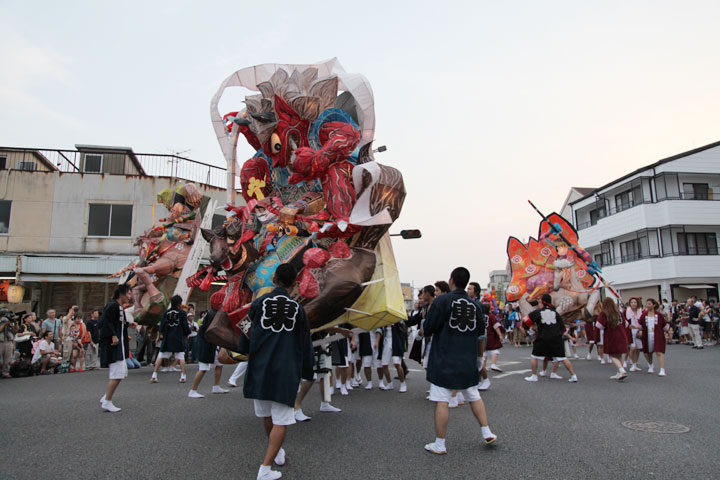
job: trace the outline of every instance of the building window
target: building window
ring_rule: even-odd
[[[632,198],[631,205],[636,206],[644,203],[643,184],[650,181],[646,179],[642,179],[640,182],[636,182],[631,191],[632,193]],[[648,187],[649,189],[649,184]]]
[[[703,200],[709,200],[709,185],[706,183],[683,183],[683,195],[684,199]]]
[[[130,237],[132,232],[132,218],[133,206],[121,204],[89,204],[88,231],[88,236],[111,237]]]
[[[1,157],[0,155],[0,170],[6,170],[7,168],[7,157],[6,155],[2,155]]]
[[[7,235],[9,230],[10,217],[11,209],[11,201],[5,200],[0,200],[0,235]]]
[[[678,250],[681,255],[717,255],[718,253],[717,238],[715,233],[685,233],[677,233]]]
[[[606,211],[604,207],[596,209],[590,211],[590,225],[596,225],[599,220],[600,219],[605,217],[606,215]]]
[[[33,171],[37,170],[37,165],[35,162],[29,161],[20,161],[18,164],[19,171],[20,170]]]
[[[85,154],[84,163],[84,172],[91,173],[102,173],[103,154]]]
[[[634,261],[642,258],[640,240],[638,239],[634,239],[624,242],[620,242],[621,256],[621,261],[622,263]]]
[[[629,208],[632,206],[631,197],[631,191],[627,191],[622,193],[615,195],[616,211],[620,212]]]

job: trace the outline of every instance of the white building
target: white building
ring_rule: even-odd
[[[667,158],[637,170],[592,191],[581,198],[569,202],[570,217],[579,233],[579,244],[588,251],[602,267],[604,277],[614,285],[625,299],[631,296],[684,300],[693,294],[705,299],[718,298],[718,285],[720,281],[720,256],[718,252],[718,238],[720,234],[720,141]]]

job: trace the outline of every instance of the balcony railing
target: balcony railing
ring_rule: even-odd
[[[162,176],[192,181],[198,183],[220,188],[226,188],[226,169],[175,155],[132,153],[146,174],[150,176]],[[27,149],[12,148],[4,151],[22,155],[20,162],[20,169],[30,169],[22,167],[38,161],[37,155],[41,155],[45,160],[53,165],[59,172],[74,173],[100,173],[96,172],[82,171],[81,159],[83,154],[91,154],[96,153],[89,151],[65,150]],[[130,159],[130,154],[119,149],[117,152],[98,151],[97,154],[110,155],[125,155],[126,159]]]
[[[623,264],[641,260],[657,258],[661,258],[677,256],[694,256],[703,255],[708,256],[719,255],[720,251],[716,248],[694,248],[681,251],[666,252],[662,255],[652,254],[633,254],[621,256],[617,256],[611,259],[606,258],[606,255],[599,263],[601,268],[603,267]]]
[[[657,203],[669,200],[688,200],[711,201],[720,201],[720,193],[712,192],[681,192],[677,197],[669,197],[661,199],[657,199],[653,202],[646,199],[621,204],[615,207],[607,209],[599,214],[596,222],[592,224],[592,220],[579,223],[576,229],[581,230],[597,224],[602,219],[630,209],[642,204]]]

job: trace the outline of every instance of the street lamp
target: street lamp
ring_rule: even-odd
[[[412,229],[410,230],[403,230],[398,234],[390,234],[391,238],[393,236],[400,236],[404,239],[414,239],[421,238],[422,234],[420,230],[418,229]]]

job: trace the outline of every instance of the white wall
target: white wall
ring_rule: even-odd
[[[716,284],[720,282],[720,255],[700,256],[673,256],[661,258],[644,259],[617,265],[603,267],[603,276],[609,281],[618,286],[642,286],[659,284],[660,280],[667,280],[671,283],[707,283]]]
[[[716,147],[666,163],[655,168],[655,173],[672,172],[714,173],[720,173],[720,147]]]

